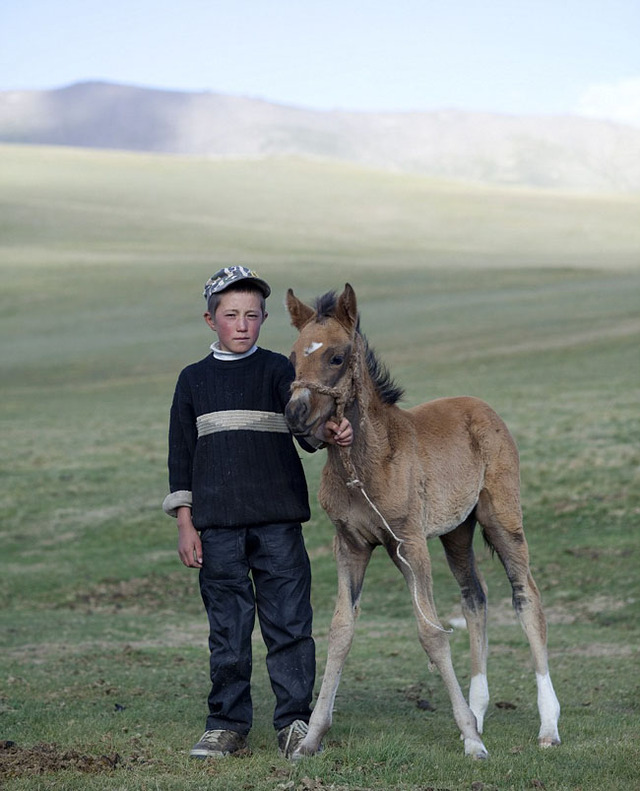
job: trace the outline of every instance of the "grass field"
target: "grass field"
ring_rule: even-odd
[[[528,191],[489,190],[303,161],[218,161],[0,146],[0,442],[2,449],[2,559],[0,563],[0,786],[9,790],[62,789],[308,791],[568,789],[578,791],[639,788],[640,554],[640,197],[590,197]],[[206,354],[212,336],[202,320],[201,285],[216,268],[229,262],[252,263],[274,288],[262,344],[287,353],[294,337],[281,302],[289,285],[304,299],[351,282],[359,298],[363,329],[406,392],[407,406],[441,395],[472,394],[488,400],[506,420],[520,445],[525,523],[535,577],[549,615],[551,672],[562,707],[560,748],[538,751],[535,685],[526,641],[512,613],[507,578],[478,540],[477,553],[490,590],[490,704],[484,735],[491,758],[479,764],[464,758],[443,686],[418,645],[408,592],[384,554],[375,554],[365,582],[362,612],[337,699],[335,720],[322,755],[292,767],[278,757],[271,722],[272,704],[259,633],[254,634],[255,720],[249,755],[212,764],[189,761],[188,751],[203,729],[208,688],[206,626],[195,575],[179,565],[174,524],[159,509],[166,490],[166,434],[170,399],[179,369]],[[312,494],[312,521],[304,528],[314,573],[315,633],[321,674],[335,590],[331,527]],[[436,542],[432,551],[436,600],[442,621],[460,616],[459,594]],[[457,629],[451,637],[454,662],[464,689],[469,683],[467,634]],[[316,492],[322,453],[304,459],[312,492]]]

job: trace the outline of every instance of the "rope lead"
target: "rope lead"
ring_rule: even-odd
[[[411,574],[413,585],[412,595],[415,606],[421,616],[426,623],[433,628],[446,634],[452,634],[454,629],[446,629],[440,625],[435,623],[428,618],[420,605],[418,598],[418,588],[416,575],[410,563],[401,553],[401,548],[405,541],[396,535],[380,511],[367,493],[362,482],[354,475],[346,484],[348,488],[358,488],[361,492],[373,511],[378,515],[381,520],[384,527],[396,542],[396,555],[400,561],[407,567]],[[349,465],[355,474],[355,468],[349,454]],[[349,451],[348,447],[340,450]]]
[[[451,634],[454,629],[446,629],[430,620],[421,608],[418,598],[418,588],[416,575],[407,559],[402,554],[400,550],[405,541],[396,535],[382,514],[367,493],[362,482],[358,477],[354,463],[351,457],[351,447],[338,447],[348,477],[346,484],[347,488],[360,490],[371,508],[381,520],[384,527],[396,542],[396,554],[400,562],[404,564],[410,571],[413,583],[413,600],[417,610],[425,622],[433,628],[446,634]],[[294,380],[290,389],[305,388],[334,398],[336,405],[336,416],[338,423],[342,420],[347,403],[352,403],[355,399],[355,375],[360,367],[360,350],[357,346],[350,361],[351,378],[345,386],[332,388],[318,383],[301,380]]]

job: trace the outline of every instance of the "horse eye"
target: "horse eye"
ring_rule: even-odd
[[[344,358],[342,355],[334,355],[330,360],[330,365],[335,366],[339,366],[343,364]]]

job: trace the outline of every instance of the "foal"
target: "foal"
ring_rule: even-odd
[[[351,646],[365,572],[374,548],[382,545],[405,578],[412,595],[420,643],[441,674],[451,700],[454,718],[463,738],[465,753],[476,758],[488,757],[481,735],[489,698],[486,671],[488,647],[486,589],[476,565],[472,543],[476,521],[503,564],[512,587],[513,605],[529,641],[536,674],[540,720],[538,742],[542,748],[560,743],[557,725],[560,709],[548,671],[545,620],[538,590],[530,573],[528,549],[523,530],[519,491],[519,462],[516,446],[503,421],[486,403],[472,397],[442,398],[404,411],[396,405],[402,395],[360,334],[355,292],[348,283],[339,298],[332,292],[318,299],[315,310],[298,300],[290,288],[286,298],[291,321],[300,333],[290,356],[297,372],[285,417],[293,433],[310,434],[330,417],[346,415],[354,426],[354,443],[348,450],[329,445],[318,498],[336,528],[334,548],[338,574],[337,600],[329,634],[328,656],[320,693],[309,724],[309,730],[298,751],[300,755],[316,753],[332,721],[332,712],[342,669]],[[462,607],[469,631],[472,672],[468,705],[454,673],[446,630],[439,625],[432,592],[430,559],[425,539],[436,536],[441,540],[451,570],[462,591]]]

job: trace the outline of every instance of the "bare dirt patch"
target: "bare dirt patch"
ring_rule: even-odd
[[[549,653],[553,655],[558,655],[569,654],[573,656],[581,656],[590,658],[605,657],[628,657],[638,653],[638,649],[636,646],[619,644],[603,643],[593,643],[583,646],[578,646],[560,651],[554,651]]]
[[[199,608],[200,604],[197,577],[179,570],[165,575],[156,574],[127,580],[105,579],[85,590],[76,592],[57,605],[60,609],[79,610],[83,612],[116,612],[124,609],[145,612],[172,611]]]
[[[98,755],[91,755],[71,749],[66,749],[52,743],[39,743],[29,747],[23,747],[10,741],[0,741],[0,779],[28,775],[40,775],[62,771],[71,771],[89,774],[107,773],[131,763],[142,763],[146,760],[137,756],[132,759],[125,760],[117,753]]]
[[[602,613],[615,613],[634,601],[633,599],[622,600],[609,596],[601,595],[588,600],[578,602],[572,601],[562,605],[551,605],[543,607],[548,625],[557,626],[568,625],[578,622],[588,622],[593,620],[593,616]],[[488,621],[491,626],[518,626],[518,620],[513,608],[510,598],[504,598],[494,603],[489,603],[488,612]],[[451,611],[448,621],[462,619],[461,611]],[[461,623],[460,628],[464,628]]]

